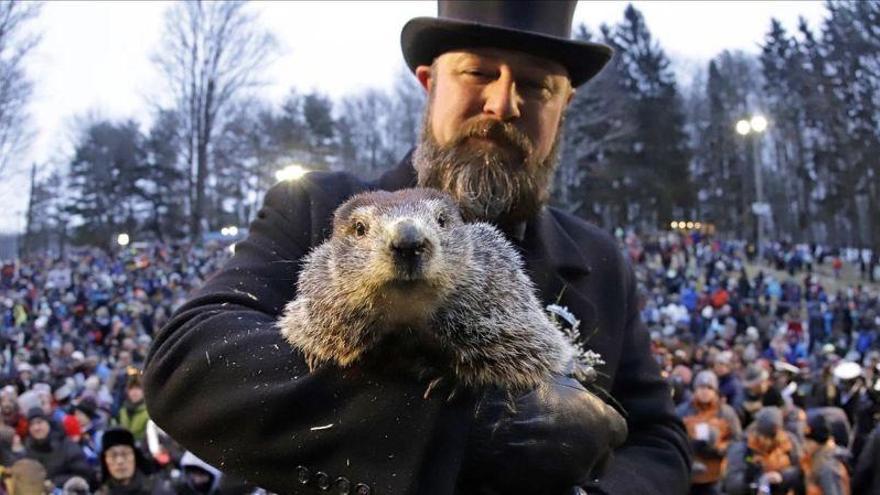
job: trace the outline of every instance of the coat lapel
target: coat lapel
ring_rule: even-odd
[[[521,247],[527,273],[535,284],[544,305],[554,304],[565,307],[580,321],[579,328],[582,342],[586,343],[588,348],[594,348],[601,343],[591,341],[591,337],[595,337],[597,324],[597,308],[586,293],[589,275],[592,270],[588,259],[584,256],[582,247],[568,234],[560,224],[555,211],[545,207],[533,222],[529,222]]]

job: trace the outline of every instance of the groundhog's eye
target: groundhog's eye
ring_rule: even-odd
[[[354,230],[355,234],[359,237],[366,235],[367,231],[367,227],[363,222],[357,221],[354,226]]]
[[[442,213],[438,215],[436,220],[438,225],[441,227],[445,227],[448,221],[448,219],[446,215]]]

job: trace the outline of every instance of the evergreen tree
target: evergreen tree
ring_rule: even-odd
[[[620,59],[616,56],[600,74],[577,90],[566,114],[564,122],[560,160],[555,179],[555,197],[559,206],[605,227],[627,224],[627,197],[620,193],[621,187],[624,183],[627,165],[621,158],[636,129],[636,123],[630,111],[634,103],[623,85],[619,64]],[[580,25],[576,32],[576,39],[589,42],[594,38],[585,25]]]
[[[636,121],[636,128],[627,149],[620,154],[628,165],[624,179],[625,185],[624,192],[636,208],[631,210],[643,224],[666,227],[673,218],[690,213],[693,202],[693,193],[690,175],[690,151],[684,127],[684,115],[683,104],[669,60],[657,43],[653,40],[641,13],[629,4],[624,13],[624,21],[605,33],[606,40],[616,51],[623,84],[634,103],[633,113]],[[637,218],[628,214],[629,219]]]
[[[71,162],[69,176],[71,195],[71,203],[68,209],[71,214],[78,216],[82,223],[77,228],[77,239],[107,249],[111,247],[113,236],[121,230],[132,234],[138,226],[138,192],[136,183],[139,178],[144,155],[141,136],[136,122],[132,121],[116,124],[106,120],[88,125],[81,135]]]

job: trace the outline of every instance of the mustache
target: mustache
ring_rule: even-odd
[[[500,144],[507,148],[511,148],[519,153],[523,159],[532,156],[534,150],[534,146],[528,137],[511,123],[488,119],[481,119],[465,123],[460,129],[457,135],[451,141],[451,146],[458,146],[464,143],[469,138],[477,138],[488,139]]]

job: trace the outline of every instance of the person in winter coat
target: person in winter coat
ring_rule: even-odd
[[[809,417],[807,431],[804,444],[804,455],[801,462],[807,495],[850,495],[850,478],[846,467],[840,459],[848,454],[838,448],[833,437],[828,419],[824,415],[816,414]]]
[[[157,424],[208,462],[233,471],[271,492],[312,494],[328,489],[358,493],[448,495],[471,483],[486,484],[501,493],[682,493],[688,490],[690,455],[686,432],[674,409],[670,390],[651,354],[649,335],[640,319],[638,289],[632,268],[610,234],[548,204],[563,118],[575,88],[590,79],[611,58],[608,46],[570,40],[575,1],[441,2],[438,18],[415,18],[405,25],[401,37],[407,63],[428,96],[419,146],[396,167],[371,184],[344,173],[313,172],[270,189],[245,241],[237,242],[235,256],[182,306],[155,337],[144,373],[148,410]],[[518,249],[542,303],[569,308],[581,344],[600,354],[604,360],[596,384],[625,410],[629,436],[609,457],[618,436],[605,421],[613,411],[569,377],[557,376],[518,396],[512,410],[504,393],[478,390],[450,400],[424,396],[425,385],[416,378],[353,365],[345,369],[329,366],[311,374],[303,358],[282,339],[275,323],[287,303],[294,299],[302,257],[328,237],[334,210],[354,193],[377,189],[393,191],[419,185],[449,192],[467,218],[494,223]]]
[[[28,437],[25,441],[25,450],[24,457],[35,460],[45,467],[48,479],[57,487],[62,486],[67,479],[73,476],[80,476],[92,482],[95,477],[81,449],[75,444],[65,437],[50,436],[50,428],[49,419],[41,407],[35,407],[28,410],[29,432]]]
[[[694,468],[692,472],[691,494],[717,494],[723,474],[722,465],[730,443],[739,439],[742,432],[739,420],[732,407],[721,402],[718,390],[718,379],[711,370],[702,370],[694,380],[694,392],[691,401],[679,409],[679,414],[682,418],[688,433],[694,453]]]
[[[147,424],[150,419],[144,399],[144,395],[142,383],[139,375],[131,375],[128,380],[125,397],[125,399],[113,423],[130,431],[137,442],[142,442],[146,433]]]
[[[800,466],[801,449],[793,434],[783,429],[783,414],[777,407],[765,407],[756,413],[754,423],[746,429],[745,439],[732,445],[728,451],[725,484],[726,493],[730,495],[770,494],[779,495],[794,495],[803,480]]]
[[[102,495],[168,495],[175,493],[170,481],[162,477],[146,475],[147,466],[146,461],[140,451],[136,446],[133,434],[124,428],[110,428],[102,434],[101,463],[102,484],[96,493]]]
[[[219,470],[199,458],[192,453],[187,451],[181,458],[181,474],[176,487],[176,493],[183,495],[216,495],[219,491],[223,475]]]
[[[763,407],[768,406],[785,407],[785,402],[781,394],[772,384],[770,380],[770,375],[766,368],[758,364],[751,364],[746,369],[743,381],[743,399],[738,408],[736,409],[742,424],[748,425],[752,422],[754,414]]]
[[[852,493],[857,494],[869,494],[880,493],[880,426],[876,426],[865,442],[864,447],[857,460],[852,480]]]

